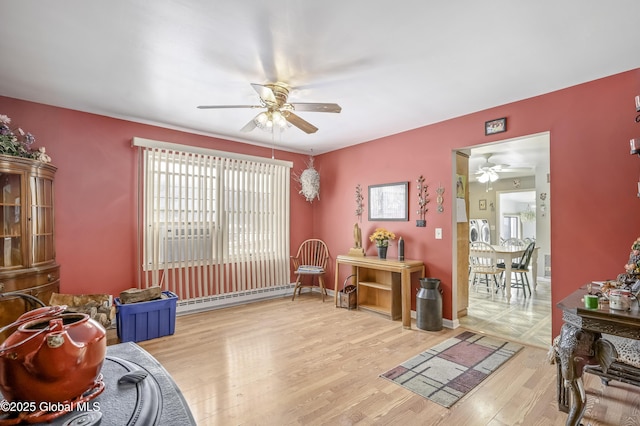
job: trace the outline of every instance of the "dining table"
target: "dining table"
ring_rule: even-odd
[[[499,245],[492,245],[496,253],[498,259],[503,261],[505,265],[505,294],[508,303],[511,298],[511,284],[512,264],[515,259],[518,259],[523,256],[526,249],[526,247],[503,246]],[[537,260],[539,247],[535,247],[530,263],[531,267],[532,283],[535,291],[537,285]]]

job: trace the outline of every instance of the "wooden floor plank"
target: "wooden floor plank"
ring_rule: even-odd
[[[449,410],[380,377],[382,373],[423,351],[461,332],[463,328],[429,332],[416,329],[404,330],[400,323],[363,311],[348,311],[320,301],[319,294],[304,294],[293,302],[288,298],[270,300],[257,303],[178,317],[174,335],[139,343],[168,370],[182,391],[199,425],[279,425],[290,424],[313,425],[515,425],[564,425],[567,416],[556,408],[556,366],[547,364],[545,348],[527,346]],[[603,425],[637,425],[639,405],[638,388],[617,383],[603,388],[598,377],[586,375],[585,386],[588,393],[588,409],[584,424]]]

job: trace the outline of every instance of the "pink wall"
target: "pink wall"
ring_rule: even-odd
[[[136,285],[136,203],[137,149],[131,148],[131,141],[134,136],[150,139],[209,148],[271,158],[271,149],[207,137],[65,109],[0,97],[0,114],[8,115],[12,120],[11,127],[20,127],[36,136],[35,146],[44,146],[58,169],[55,182],[56,230],[56,244],[57,260],[61,267],[61,293],[105,293],[114,294]],[[291,202],[292,215],[296,217],[291,226],[291,246],[296,249],[301,241],[313,236],[311,206],[301,196],[293,196]],[[306,166],[309,156],[276,151],[276,158],[295,162],[292,172],[300,173]],[[292,194],[297,194],[297,184],[292,181]]]
[[[366,238],[376,226],[384,226],[406,239],[406,258],[422,259],[427,264],[427,275],[441,278],[444,291],[444,317],[452,319],[452,182],[451,153],[458,148],[548,131],[551,136],[551,233],[553,276],[552,305],[587,281],[614,277],[623,270],[631,243],[640,233],[640,200],[635,196],[640,170],[640,159],[629,155],[628,140],[640,136],[640,125],[635,123],[634,98],[640,91],[640,69],[631,71],[541,96],[502,106],[318,156],[315,165],[322,177],[321,199],[309,204],[297,192],[297,184],[292,184],[291,217],[291,247],[294,254],[301,240],[317,236],[328,243],[332,256],[347,252],[352,243],[352,229],[355,222],[355,187],[359,182],[366,191],[367,185],[403,181],[410,181],[410,222],[369,223],[365,212],[361,226],[368,255],[374,255],[374,248]],[[62,266],[62,292],[75,293],[103,292],[116,294],[135,284],[135,196],[136,154],[129,144],[134,136],[269,157],[271,150],[264,148],[0,97],[0,112],[37,137],[36,146],[44,145],[58,168],[56,187],[57,260]],[[415,228],[416,191],[414,182],[421,174],[425,176],[431,200],[425,228]],[[508,118],[508,132],[490,137],[484,136],[484,121],[504,116]],[[294,161],[294,172],[302,172],[308,159],[302,155],[278,152],[277,158]],[[435,189],[440,181],[445,187],[445,213],[435,213]],[[561,317],[554,307],[553,316],[554,335],[560,329]],[[444,228],[444,240],[434,240],[435,227]],[[395,244],[388,255],[396,256]],[[328,277],[334,277],[332,263]]]
[[[360,183],[365,190],[368,185],[402,181],[410,181],[409,222],[368,222],[366,211],[361,225],[368,255],[375,255],[375,248],[366,237],[378,226],[383,226],[406,239],[406,258],[423,260],[427,267],[427,274],[441,279],[444,292],[443,313],[446,318],[452,319],[452,178],[452,151],[459,148],[548,131],[550,132],[551,216],[553,332],[558,333],[562,317],[555,306],[558,301],[588,281],[612,278],[623,272],[631,244],[640,233],[640,201],[636,195],[640,169],[640,158],[629,155],[629,139],[640,136],[640,125],[635,122],[634,97],[640,93],[640,69],[480,112],[325,154],[317,157],[316,166],[322,177],[322,199],[314,210],[315,233],[324,237],[334,255],[347,252],[352,243],[351,231],[355,220],[355,186]],[[415,228],[417,195],[415,181],[421,174],[425,176],[431,200],[425,228]],[[484,136],[484,121],[507,116],[509,131],[490,137]],[[440,181],[446,188],[443,215],[435,212],[435,190]],[[434,234],[435,227],[443,228],[444,239],[436,240]],[[349,271],[341,271],[339,286]],[[396,245],[390,249],[390,256],[396,256]],[[413,296],[418,289],[415,281]]]

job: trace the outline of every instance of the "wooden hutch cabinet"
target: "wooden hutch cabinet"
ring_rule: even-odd
[[[57,168],[49,164],[30,159],[0,155],[0,293],[18,291],[34,296],[48,304],[51,294],[59,291],[59,267],[55,259],[54,220],[54,176]],[[19,297],[6,296],[0,298],[0,327],[10,323],[23,313],[36,307],[33,303]]]

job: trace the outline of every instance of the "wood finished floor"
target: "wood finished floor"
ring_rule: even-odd
[[[459,319],[461,326],[471,330],[478,331],[512,340],[547,349],[552,341],[551,300],[551,281],[539,278],[536,290],[532,290],[532,295],[525,298],[522,290],[512,289],[512,298],[508,304],[502,290],[493,295],[484,288],[470,288],[468,315]]]
[[[434,345],[461,332],[462,328],[430,332],[414,329],[405,331],[399,323],[368,312],[335,308],[331,302],[321,303],[319,294],[304,294],[294,302],[286,298],[177,317],[175,335],[139,343],[168,370],[182,391],[199,425],[521,425],[564,425],[567,414],[558,411],[556,403],[556,367],[546,361],[546,350],[531,346],[526,347],[449,410],[378,376],[382,373]],[[633,386],[615,383],[604,389],[596,376],[587,376],[585,382],[588,400],[584,425],[637,425],[640,417],[640,396]]]

